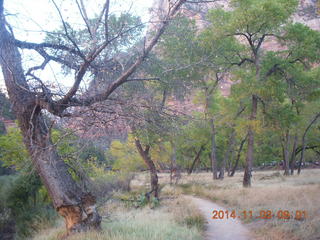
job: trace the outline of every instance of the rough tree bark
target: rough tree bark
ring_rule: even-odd
[[[210,89],[206,84],[205,89],[205,118],[209,123],[211,130],[211,155],[210,153],[211,166],[214,180],[218,179],[217,159],[216,148],[216,131],[214,117],[209,113],[209,109],[212,95],[220,80],[217,74],[216,75],[216,80],[212,88]]]
[[[101,218],[96,210],[95,203],[95,197],[89,193],[82,190],[73,179],[68,171],[68,167],[58,155],[55,147],[52,143],[50,137],[50,132],[42,115],[37,96],[30,90],[23,71],[21,57],[18,49],[14,44],[14,39],[10,33],[6,29],[3,11],[3,0],[0,0],[0,62],[10,100],[13,105],[14,111],[17,117],[24,141],[35,167],[50,195],[54,206],[60,215],[64,217],[68,232],[81,231],[91,228],[100,229]]]
[[[233,149],[232,153],[227,163],[227,169],[226,167],[227,175],[228,176],[230,177],[232,168],[232,161],[235,157],[235,150]]]
[[[218,179],[217,159],[216,152],[216,144],[215,137],[216,133],[214,119],[212,118],[210,119],[211,131],[211,160],[212,168],[213,178],[214,180]]]
[[[150,149],[150,145],[147,145],[144,150],[139,139],[137,138],[135,138],[135,144],[140,155],[141,156],[148,167],[150,172],[150,179],[151,187],[151,191],[146,194],[147,198],[150,198],[150,194],[154,193],[153,194],[154,198],[159,200],[159,188],[157,171],[155,165],[152,160],[149,153]]]
[[[253,127],[251,123],[256,119],[257,111],[258,99],[256,95],[252,95],[252,106],[250,118],[250,122],[251,122],[248,128],[248,146],[246,159],[244,176],[243,181],[243,186],[245,187],[249,187],[251,186],[252,166],[253,162],[254,146],[254,131]]]
[[[171,186],[174,182],[174,184],[177,184],[180,178],[181,178],[181,174],[179,169],[177,165],[176,144],[175,146],[175,143],[171,143],[173,150],[173,152],[171,156],[170,176],[170,182]]]
[[[289,175],[289,151],[290,141],[290,137],[289,130],[287,130],[284,137],[281,139],[282,145],[283,154],[284,166],[284,175],[287,176]]]
[[[295,166],[296,164],[295,165],[296,154],[295,154],[297,149],[298,139],[298,134],[296,133],[294,137],[293,147],[290,159],[290,164],[289,162],[290,168],[290,175],[293,175],[294,173]]]

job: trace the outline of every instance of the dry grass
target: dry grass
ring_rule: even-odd
[[[257,172],[253,173],[252,189],[242,189],[242,173],[238,173],[232,178],[227,177],[222,181],[213,181],[210,173],[199,173],[188,176],[183,174],[179,187],[173,187],[169,185],[169,174],[160,174],[159,180],[162,187],[161,195],[163,199],[160,207],[153,209],[146,207],[137,209],[129,208],[124,204],[114,201],[105,205],[101,212],[105,215],[110,214],[102,223],[103,231],[100,233],[93,232],[71,236],[68,240],[130,240],[143,240],[147,239],[154,240],[193,240],[202,239],[201,235],[204,225],[204,220],[195,207],[181,198],[181,194],[192,194],[209,199],[222,205],[230,210],[237,210],[237,212],[245,210],[254,212],[254,216],[259,215],[260,210],[270,210],[274,212],[281,210],[287,210],[291,211],[302,210],[307,211],[308,217],[304,220],[300,221],[292,219],[288,220],[279,220],[275,218],[268,220],[250,220],[244,221],[254,234],[256,240],[315,240],[320,238],[320,170],[304,170],[301,176],[293,176],[285,177],[275,171]],[[57,239],[64,233],[64,225],[60,224],[37,235],[33,240],[50,240]],[[131,185],[132,190],[142,190],[148,187],[149,174],[145,173],[137,175]]]
[[[173,198],[175,199],[164,200],[160,207],[159,207],[154,210],[147,207],[140,209],[131,209],[127,207],[122,203],[118,201],[108,202],[101,211],[103,215],[111,214],[106,218],[105,217],[102,225],[103,231],[99,233],[97,232],[92,232],[76,234],[68,238],[68,240],[147,240],[198,240],[202,239],[201,235],[203,224],[198,225],[198,221],[202,218],[193,207],[181,198]],[[38,234],[33,240],[55,240],[60,238],[63,235],[64,227],[61,223],[59,226],[44,231]]]
[[[308,240],[320,238],[320,170],[304,170],[301,176],[294,176],[284,177],[280,174],[276,174],[270,171],[266,172],[254,172],[253,187],[249,189],[242,189],[242,174],[238,173],[234,178],[227,178],[223,181],[213,181],[210,174],[204,173],[196,174],[192,176],[184,176],[181,186],[184,192],[188,194],[193,194],[204,197],[219,203],[232,210],[242,211],[245,210],[254,212],[254,218],[246,221],[256,234],[256,239],[263,240],[302,239]],[[309,215],[305,220],[299,221],[294,219],[286,220],[274,218],[266,220],[256,220],[255,217],[258,216],[261,210],[270,210],[275,213],[280,210],[287,210],[293,212],[300,210],[306,211]]]

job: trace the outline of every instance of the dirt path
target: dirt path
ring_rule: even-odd
[[[225,211],[226,209],[210,201],[195,197],[187,196],[185,197],[193,202],[199,209],[205,217],[207,221],[207,229],[205,235],[205,240],[251,240],[249,230],[237,219],[231,219],[233,218],[225,219],[227,218],[221,219],[212,219],[212,210],[220,210]]]

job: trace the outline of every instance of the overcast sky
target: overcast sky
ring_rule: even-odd
[[[19,40],[37,42],[41,42],[45,35],[44,30],[49,31],[55,30],[55,29],[62,24],[51,0],[5,0],[5,7],[8,21],[11,25],[14,31],[15,35]],[[149,19],[149,8],[152,6],[153,0],[111,0],[110,12],[115,13],[119,13],[125,11],[130,11],[132,14],[141,16],[143,22],[147,22]],[[65,20],[75,26],[80,26],[83,24],[74,0],[55,0],[61,11]],[[83,0],[88,7],[88,15],[92,17],[94,14],[99,12],[104,2],[103,0]],[[0,74],[0,88],[4,87],[2,72]]]

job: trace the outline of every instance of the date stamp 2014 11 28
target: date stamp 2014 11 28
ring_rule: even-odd
[[[261,210],[257,212],[250,210],[237,211],[235,210],[230,211],[228,210],[213,210],[212,213],[212,219],[218,219],[216,220],[223,219],[271,219],[275,218],[283,220],[295,219],[296,220],[305,220],[307,217],[307,212],[303,210],[290,211],[288,210],[280,210],[276,211],[268,210]]]

